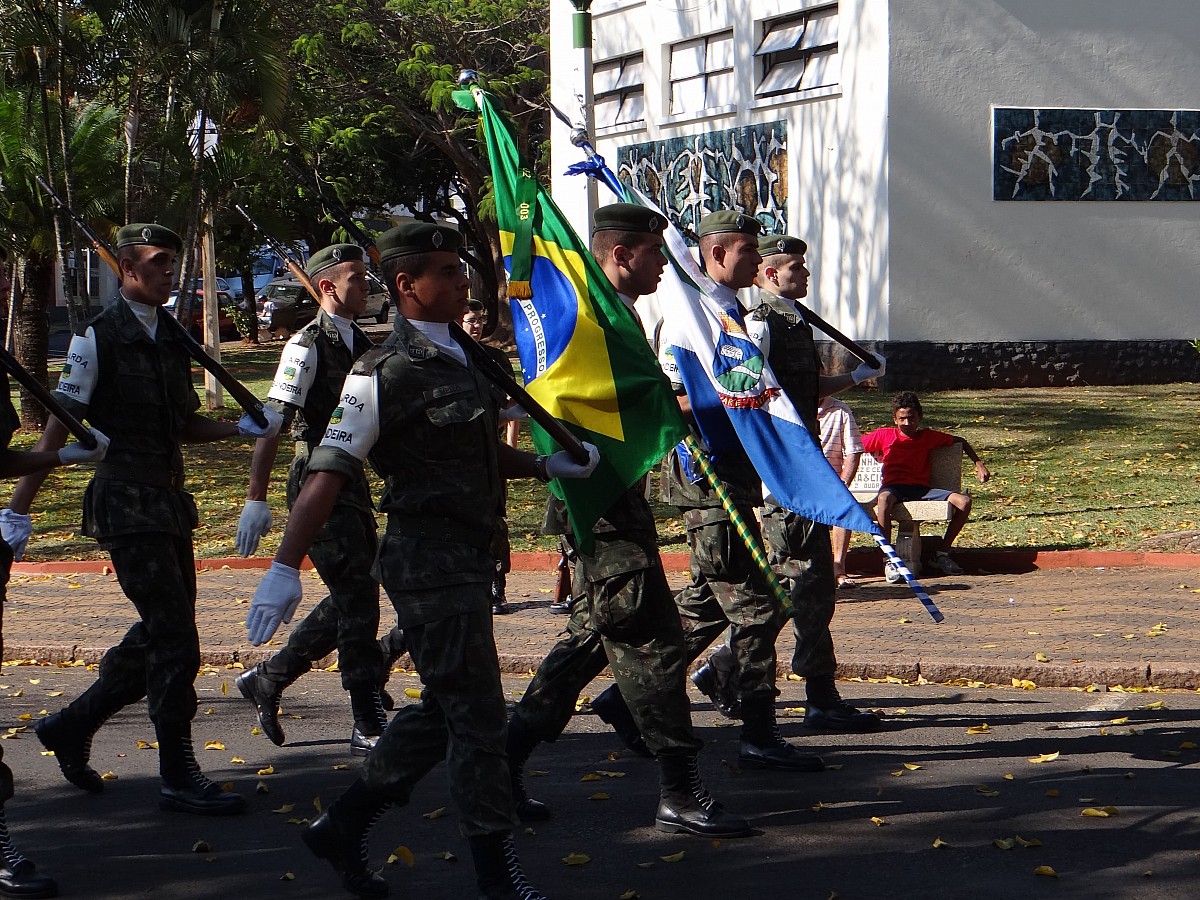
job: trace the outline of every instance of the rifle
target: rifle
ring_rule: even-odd
[[[376,267],[380,266],[380,254],[373,239],[355,222],[350,214],[339,201],[327,197],[319,184],[307,171],[290,158],[284,156],[283,161],[285,166],[301,184],[315,191],[332,218],[345,230],[352,240],[364,249]]]
[[[52,393],[19,362],[7,349],[0,345],[0,367],[5,370],[57,419],[74,435],[81,445],[90,450],[97,446],[96,438],[88,428],[72,415],[54,398]]]
[[[588,172],[602,181],[622,200],[626,200],[626,191],[606,164],[603,158],[595,150],[584,127],[573,123],[557,106],[551,103],[550,108],[555,117],[571,128],[571,143],[582,150],[593,167]],[[881,365],[878,358],[834,327],[808,308],[796,303],[808,324],[819,329],[861,361],[876,369]],[[699,242],[698,236],[691,228],[676,222],[671,222],[683,235],[695,243]]]
[[[174,316],[164,315],[159,320],[166,319],[179,337],[190,356],[207,371],[213,375],[257,425],[264,428],[268,426],[262,402],[225,368],[205,351],[203,347]],[[55,204],[64,211],[87,240],[92,248],[120,279],[120,267],[114,253],[86,222],[60,198],[51,185],[38,175],[36,179],[39,185]]]
[[[292,274],[305,288],[315,301],[320,302],[320,295],[315,286],[302,267],[292,259],[286,248],[261,226],[241,204],[235,204],[235,208],[263,238],[268,244],[273,252],[283,260]]]

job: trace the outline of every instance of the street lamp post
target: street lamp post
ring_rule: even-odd
[[[216,265],[213,206],[206,190],[200,195],[203,214],[201,225],[201,269],[203,289],[203,342],[206,350],[216,361],[220,361],[219,304],[216,277]],[[219,134],[216,125],[203,110],[198,111],[188,134],[193,151],[199,161],[216,153]],[[215,377],[206,370],[204,377],[206,409],[212,411],[223,406],[223,389]],[[185,302],[181,293],[177,305]]]

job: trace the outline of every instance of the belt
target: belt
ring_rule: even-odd
[[[389,513],[386,531],[392,534],[414,538],[464,544],[476,549],[488,550],[491,544],[492,528],[473,528],[459,521],[440,517],[429,517],[417,518]]]
[[[182,490],[184,483],[184,473],[180,471],[176,472],[156,470],[152,468],[116,463],[102,462],[95,466],[95,477],[140,484],[163,489]]]

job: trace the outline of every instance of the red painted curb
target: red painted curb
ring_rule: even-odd
[[[1200,554],[1129,551],[1094,551],[1088,550],[1042,551],[1013,549],[1009,550],[963,550],[955,552],[955,557],[968,573],[1017,573],[1043,569],[1082,567],[1142,567],[1185,568],[1200,567]],[[14,564],[12,573],[20,575],[55,574],[110,574],[112,566],[106,559],[71,561],[24,562]],[[512,570],[526,572],[543,570],[550,574],[560,560],[558,552],[524,552],[512,554]],[[248,557],[197,560],[197,571],[266,569],[270,564],[270,558]],[[882,557],[876,550],[854,549],[849,554],[848,567],[852,572],[862,574],[882,574]],[[664,568],[669,571],[687,571],[688,553],[668,552],[661,555]],[[306,558],[301,568],[310,569],[312,564]]]

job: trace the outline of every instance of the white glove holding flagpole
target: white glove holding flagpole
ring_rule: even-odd
[[[302,590],[298,570],[274,560],[258,586],[246,619],[248,638],[254,647],[264,644],[274,635],[280,624],[290,622],[302,598]]]

